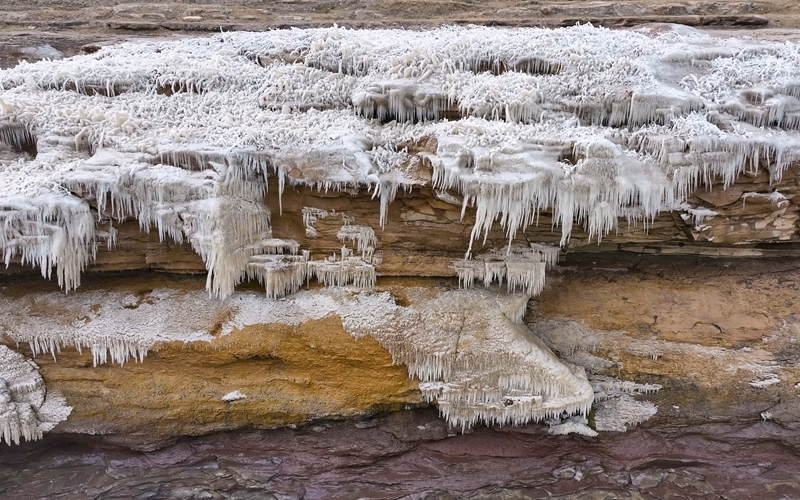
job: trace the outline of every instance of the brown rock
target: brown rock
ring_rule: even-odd
[[[709,191],[701,190],[695,192],[693,195],[714,207],[720,207],[729,205],[739,200],[745,190],[743,186],[739,185],[734,185],[724,189],[714,189]]]
[[[320,418],[340,419],[366,416],[422,403],[417,383],[409,378],[406,367],[393,365],[390,354],[373,338],[356,339],[344,330],[338,317],[330,316],[293,326],[277,324],[252,326],[208,342],[157,344],[142,363],[110,364],[92,367],[92,354],[85,349],[82,355],[69,346],[56,356],[42,355],[35,358],[49,390],[59,390],[73,408],[72,414],[59,428],[60,432],[95,433],[111,435],[114,441],[142,449],[156,447],[178,437],[247,427],[268,428],[297,424]],[[189,278],[179,281],[136,275],[113,281],[113,289],[137,290],[167,285],[188,290],[202,288],[204,280]],[[238,390],[247,397],[225,403],[221,397]],[[104,289],[107,279],[87,283],[89,289]],[[18,348],[31,357],[26,343]],[[213,332],[220,326],[209,323],[208,331]]]

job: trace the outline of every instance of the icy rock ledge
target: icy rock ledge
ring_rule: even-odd
[[[513,425],[555,418],[565,413],[586,415],[593,403],[594,391],[582,368],[562,363],[521,321],[528,301],[527,294],[511,295],[483,290],[454,290],[408,287],[402,289],[411,305],[399,305],[397,297],[387,290],[346,287],[300,291],[283,300],[271,300],[256,292],[237,292],[225,300],[210,300],[203,291],[185,292],[160,288],[140,297],[114,291],[39,294],[33,302],[30,297],[0,296],[0,333],[19,343],[28,342],[35,352],[49,351],[55,357],[64,345],[91,349],[96,363],[114,362],[123,363],[132,358],[140,359],[158,342],[201,342],[213,340],[207,329],[222,317],[227,319],[219,326],[221,336],[255,325],[295,325],[332,316],[339,317],[345,330],[357,338],[371,336],[387,349],[395,364],[407,366],[410,376],[418,378],[423,396],[436,405],[450,424],[466,429],[478,423]],[[61,311],[58,316],[34,316],[33,312],[42,308]],[[247,393],[250,402],[258,396]],[[223,396],[233,398],[236,392]]]
[[[48,392],[35,364],[25,359],[23,355],[16,352],[4,345],[0,345],[0,442],[4,441],[8,444],[18,444],[22,439],[30,441],[40,439],[43,434],[68,417],[72,409],[66,405],[64,398],[58,394]]]
[[[510,237],[536,221],[540,211],[550,211],[566,245],[574,221],[598,239],[623,224],[648,224],[660,210],[687,210],[684,200],[693,190],[720,181],[727,187],[743,172],[767,169],[773,181],[800,158],[800,45],[717,38],[689,28],[613,31],[586,25],[560,29],[444,28],[426,31],[319,29],[225,34],[204,38],[117,45],[75,58],[26,64],[0,73],[0,244],[6,264],[15,261],[39,267],[46,278],[54,271],[64,289],[78,287],[82,269],[94,258],[97,244],[114,245],[113,221],[136,217],[145,231],[155,226],[162,238],[189,242],[207,264],[209,292],[225,298],[242,279],[261,279],[272,298],[294,292],[311,273],[327,284],[374,282],[370,250],[359,243],[361,262],[343,255],[332,265],[314,256],[279,258],[270,255],[300,255],[297,242],[274,239],[264,196],[280,196],[286,186],[301,185],[321,190],[368,189],[380,202],[381,225],[398,190],[428,185],[452,202],[477,210],[472,239],[482,238],[498,223]],[[530,293],[538,288],[538,271],[510,270],[506,273],[527,273],[517,285]],[[278,177],[279,193],[267,193],[267,176]],[[435,146],[432,151],[409,153],[421,141]]]

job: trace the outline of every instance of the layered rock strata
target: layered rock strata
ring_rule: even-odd
[[[267,427],[433,402],[454,428],[547,422],[553,434],[622,431],[658,415],[657,404],[643,400],[671,382],[693,378],[680,370],[642,378],[641,353],[653,359],[691,352],[710,367],[720,359],[733,378],[745,369],[757,374],[748,387],[771,394],[787,380],[766,352],[698,348],[587,325],[585,319],[556,314],[523,322],[529,298],[559,290],[546,284],[563,252],[621,250],[638,253],[692,253],[713,256],[754,256],[791,250],[799,235],[796,202],[800,119],[800,50],[797,45],[726,40],[681,27],[623,32],[580,26],[561,30],[442,29],[426,32],[326,30],[224,34],[209,38],[115,46],[79,58],[22,65],[0,73],[0,221],[0,244],[9,272],[35,267],[70,294],[4,291],[2,330],[9,344],[31,356],[54,355],[41,367],[76,409],[61,430],[140,436],[151,431],[155,440],[251,425]],[[86,268],[98,271],[149,269],[206,274],[205,290],[155,285],[129,291],[79,288]],[[131,370],[153,393],[104,392],[122,380],[116,370]],[[445,284],[381,283],[388,276],[458,278]],[[302,356],[319,363],[319,374],[295,381]],[[112,418],[96,408],[105,396],[119,398],[120,414]],[[163,422],[155,416],[165,394],[188,404],[171,403]],[[82,388],[58,385],[72,377],[99,377]],[[185,365],[149,386],[145,381],[171,364]],[[126,409],[130,398],[151,412],[147,418]],[[254,373],[266,368],[273,380],[262,387]],[[725,331],[718,321],[695,321],[713,330]],[[365,384],[372,369],[383,382]],[[229,375],[207,374],[204,364]],[[625,365],[638,369],[622,378]]]

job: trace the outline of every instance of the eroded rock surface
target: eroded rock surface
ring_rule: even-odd
[[[190,439],[155,452],[141,453],[120,449],[98,448],[96,439],[83,439],[81,443],[52,439],[47,447],[34,442],[13,452],[0,452],[0,490],[5,498],[16,500],[47,497],[115,498],[322,499],[356,498],[481,499],[640,499],[683,498],[702,499],[795,498],[800,490],[796,475],[796,445],[787,443],[785,430],[773,422],[717,423],[687,427],[639,429],[610,437],[593,438],[546,435],[534,427],[481,429],[466,435],[451,435],[433,410],[420,410],[353,422],[323,422],[303,428],[260,432],[226,433]]]
[[[247,497],[320,498],[391,496],[417,498],[627,497],[793,498],[798,490],[796,475],[800,321],[797,317],[799,138],[797,46],[737,40],[725,43],[691,29],[664,26],[619,35],[584,27],[558,32],[589,52],[611,36],[619,53],[580,58],[556,44],[546,56],[522,58],[517,33],[503,32],[506,45],[465,53],[436,39],[407,55],[393,43],[374,49],[375,38],[337,29],[308,32],[314,43],[278,35],[228,35],[173,44],[162,42],[108,49],[84,60],[92,70],[76,72],[73,62],[52,62],[2,73],[0,166],[4,166],[2,243],[8,268],[0,276],[0,330],[8,360],[35,359],[43,381],[24,395],[9,385],[3,423],[27,411],[22,433],[4,432],[5,441],[39,437],[59,419],[33,418],[45,394],[63,394],[73,411],[50,442],[124,447],[100,453],[57,444],[49,454],[32,444],[1,455],[9,470],[0,487],[9,498],[38,496],[237,498]],[[152,15],[147,5],[120,5],[95,12],[109,24],[128,17],[163,29],[176,14],[201,30],[226,5]],[[730,15],[773,8],[765,4],[652,6],[660,16]],[[650,15],[645,6],[594,4],[606,18]],[[79,50],[15,47],[14,57],[59,59]],[[438,31],[456,45],[471,36],[473,50],[490,30]],[[265,125],[257,138],[250,123],[237,129],[230,111],[242,109]],[[584,15],[583,6],[537,5],[552,16]],[[30,263],[68,290],[31,279]],[[38,466],[21,471],[16,458],[45,456]],[[430,403],[439,407],[412,413],[385,414]],[[589,71],[600,85],[569,82]],[[22,21],[28,13],[12,9],[1,15]],[[48,468],[75,479],[53,481]],[[232,431],[178,443],[176,438]],[[187,60],[177,68],[162,52]],[[438,65],[442,53],[459,64]],[[62,13],[41,11],[53,23]],[[529,32],[552,42],[552,33]]]

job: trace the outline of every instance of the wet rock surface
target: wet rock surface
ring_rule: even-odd
[[[613,433],[594,438],[547,435],[540,425],[517,428],[480,428],[463,436],[445,428],[433,409],[424,409],[354,422],[324,422],[296,429],[227,433],[189,439],[157,451],[142,453],[111,447],[96,437],[73,442],[69,438],[48,436],[44,441],[0,451],[0,494],[6,499],[55,498],[123,498],[262,499],[391,498],[438,499],[461,498],[502,499],[546,498],[637,499],[685,498],[698,499],[796,498],[800,493],[800,481],[797,476],[798,446],[780,425],[770,422],[714,423],[680,426],[651,425],[623,434]]]

